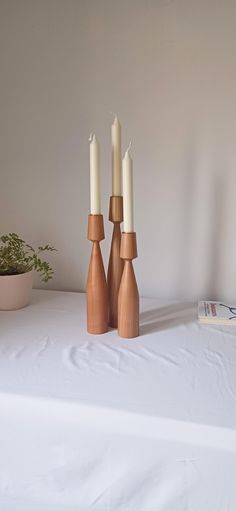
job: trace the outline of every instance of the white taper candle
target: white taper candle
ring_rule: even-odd
[[[124,233],[134,232],[134,225],[133,202],[133,170],[132,159],[129,153],[129,149],[127,149],[123,161],[123,201],[124,223]]]
[[[92,135],[90,142],[90,214],[101,214],[101,202],[100,181],[100,162],[99,145],[95,135]]]
[[[112,196],[121,196],[122,192],[122,188],[121,183],[122,179],[121,172],[121,125],[116,115],[111,129],[112,149]]]

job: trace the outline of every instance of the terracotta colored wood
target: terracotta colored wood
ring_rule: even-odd
[[[100,241],[104,239],[105,239],[103,216],[104,215],[94,215],[90,214],[88,218],[88,232],[87,236],[88,240],[93,241]]]
[[[138,256],[137,250],[136,233],[133,232],[129,233],[122,233],[121,242],[120,256],[123,260],[124,259],[132,260]]]
[[[124,261],[121,259],[120,255],[121,233],[120,224],[123,220],[123,197],[119,196],[110,196],[109,220],[114,224],[110,253],[107,278],[108,290],[109,316],[109,325],[114,328],[117,328],[118,324],[118,294],[124,265]]]
[[[108,331],[108,293],[105,273],[101,251],[99,241],[104,239],[103,215],[89,215],[88,226],[88,239],[93,242],[93,244],[88,273],[86,290],[87,312],[87,329],[90,334],[101,334]]]
[[[121,256],[124,261],[124,267],[118,297],[118,334],[124,338],[136,338],[139,334],[139,294],[134,271],[133,267],[132,260],[137,257],[136,233],[122,233],[121,240]]]
[[[117,222],[119,223],[123,222],[123,197],[121,196],[112,196],[110,197],[109,216],[109,220],[114,223]]]

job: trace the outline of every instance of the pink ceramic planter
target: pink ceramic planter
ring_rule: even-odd
[[[29,304],[32,287],[33,275],[33,271],[21,274],[15,275],[0,276],[0,310],[16,310],[24,307]]]

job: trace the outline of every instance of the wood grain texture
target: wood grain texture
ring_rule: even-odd
[[[117,328],[118,324],[118,294],[122,275],[123,271],[124,263],[120,256],[121,234],[120,224],[123,219],[123,197],[113,196],[110,199],[109,215],[109,219],[114,225],[112,237],[107,277],[108,291],[109,313],[109,325],[114,328]]]
[[[139,294],[132,261],[137,255],[136,233],[122,233],[121,242],[121,256],[124,261],[124,267],[119,291],[118,298],[118,333],[120,337],[127,338],[136,338],[139,334]]]
[[[103,218],[102,215],[89,215],[88,230],[88,237],[93,243],[93,244],[88,273],[86,291],[87,315],[87,329],[90,334],[101,334],[108,331],[108,292],[105,272],[99,241],[104,238]]]

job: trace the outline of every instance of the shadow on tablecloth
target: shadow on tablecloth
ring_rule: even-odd
[[[182,324],[186,324],[197,320],[197,304],[186,302],[182,302],[161,307],[148,311],[146,311],[140,314],[140,334],[143,335],[157,331],[168,329]]]

